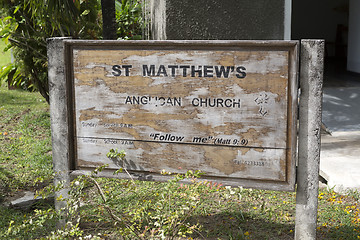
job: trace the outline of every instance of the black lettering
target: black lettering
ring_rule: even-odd
[[[194,98],[192,101],[192,105],[196,107],[199,106],[199,99],[198,98]]]
[[[246,139],[242,139],[241,141],[241,145],[247,145],[248,144],[248,140]]]
[[[141,104],[145,105],[148,104],[148,99],[150,98],[146,96],[142,96],[140,99]]]
[[[128,76],[129,76],[129,69],[132,68],[132,65],[122,65],[123,68],[125,68],[125,75]]]
[[[171,70],[171,76],[174,77],[176,76],[176,69],[179,67],[176,65],[168,65],[168,68],[172,69]]]
[[[227,99],[224,101],[224,105],[229,108],[230,107],[234,106],[232,104],[232,100],[231,99]],[[229,104],[227,103],[230,102]]]
[[[237,99],[237,102],[234,98],[232,104],[233,102],[233,107],[234,109],[237,105],[238,108],[240,108],[240,101],[241,103],[240,99]]]
[[[198,66],[198,69],[194,69],[197,67],[195,66],[191,66],[191,77],[195,77],[196,72],[198,75],[198,77],[202,77],[202,66]]]
[[[117,65],[113,65],[112,70],[113,70],[112,73],[114,76],[120,76],[121,74],[121,66]]]
[[[161,74],[166,77],[168,76],[168,75],[164,66],[165,65],[160,65],[156,76],[160,76]]]
[[[133,96],[133,100],[132,104],[140,104],[140,100],[138,95],[138,97]]]
[[[167,103],[168,104],[172,106],[174,106],[172,99],[169,97],[168,96]]]
[[[186,77],[187,75],[187,69],[191,68],[190,67],[189,65],[182,65],[178,66],[182,69],[183,69],[183,77]]]
[[[129,96],[127,96],[125,102],[125,104],[132,104],[131,97]]]
[[[224,66],[220,66],[220,68],[217,66],[215,66],[216,77],[217,76],[219,78],[221,78],[222,74],[226,79],[227,77],[228,79],[229,75],[231,68],[232,67],[228,66],[227,65],[226,70]]]
[[[241,107],[240,102],[241,104],[241,100],[239,99],[234,99],[212,98],[193,98],[192,103],[193,106],[198,107],[216,107],[239,108]]]
[[[82,121],[82,123],[81,121],[82,127],[89,127],[94,128],[92,127],[97,127],[97,124],[90,122],[86,122]]]
[[[236,76],[239,78],[245,78],[246,76],[246,68],[242,66],[240,66],[236,68],[236,72],[237,72]]]
[[[180,97],[178,98],[174,98],[174,105],[181,106],[181,98]]]
[[[156,133],[154,137],[154,139],[155,141],[158,137],[159,139],[160,134]]]
[[[178,136],[176,136],[176,141],[183,141],[184,137]]]
[[[222,106],[220,107],[224,107],[223,104],[224,100],[220,98],[218,98],[217,101],[217,107]]]
[[[203,103],[206,108],[207,106],[207,99],[200,98],[200,104],[201,108],[203,105]]]
[[[159,101],[163,101],[159,104],[162,106],[166,105],[165,104],[165,98],[163,97],[159,97]]]
[[[216,99],[211,99],[209,98],[208,102],[209,100],[209,106],[211,107],[215,107],[216,105]]]
[[[204,66],[204,77],[213,77],[213,66]]]
[[[230,71],[231,67],[227,66],[225,71],[225,67],[224,66],[220,66],[220,68],[219,70],[219,66],[215,66],[215,72],[217,77],[220,78],[221,78],[221,75],[224,75],[225,78],[228,78],[229,76]]]
[[[150,67],[149,69],[147,65],[143,65],[143,76],[155,76],[155,65],[150,65]]]

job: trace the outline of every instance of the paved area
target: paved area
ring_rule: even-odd
[[[335,132],[342,131],[360,131],[360,86],[358,87],[352,87],[324,88],[323,101],[323,121],[327,127],[331,130]]]
[[[338,192],[346,192],[347,189],[360,189],[360,131],[350,131],[346,132],[333,132],[332,135],[322,135],[322,145],[320,165],[320,174],[327,182],[328,186]]]
[[[322,145],[320,165],[320,174],[327,182],[328,186],[339,192],[343,192],[349,189],[360,189],[360,75],[343,72],[341,73],[331,73],[329,76],[325,75],[324,80],[323,111],[323,122],[332,133],[332,135],[322,134]]]

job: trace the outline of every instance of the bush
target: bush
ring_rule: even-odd
[[[122,0],[121,3],[116,0],[116,23],[118,27],[117,30],[117,34],[118,38],[125,39],[132,39],[136,40],[138,39],[142,39],[142,26],[143,22],[142,15],[142,7],[139,0]]]
[[[48,103],[49,101],[49,94],[47,74],[47,52],[46,39],[52,37],[69,36],[76,39],[101,39],[102,27],[101,8],[99,0],[17,0],[15,1],[1,1],[0,6],[5,17],[1,20],[0,27],[0,37],[8,44],[5,50],[13,49],[15,61],[1,68],[0,73],[0,83],[7,82],[12,86],[31,91],[38,90]],[[141,7],[138,0],[122,0],[121,3],[116,1],[117,17],[117,23],[119,27],[117,31],[118,37],[123,39],[138,38],[141,31]]]

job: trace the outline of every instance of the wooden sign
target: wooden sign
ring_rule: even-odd
[[[278,190],[294,190],[295,180],[297,92],[297,59],[298,43],[294,41],[135,41],[79,41],[71,40],[65,42],[68,78],[68,85],[72,92],[69,102],[73,110],[72,119],[72,138],[75,147],[73,157],[75,169],[90,169],[105,164],[109,165],[108,169],[116,169],[124,167],[133,173],[151,176],[158,176],[162,170],[181,174],[189,170],[200,170],[205,173],[204,178],[219,180],[227,184]],[[115,148],[126,151],[126,160],[121,162],[105,157],[108,151]]]

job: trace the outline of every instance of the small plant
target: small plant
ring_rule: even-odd
[[[106,156],[109,158],[117,158],[121,160],[123,160],[124,159],[126,155],[125,150],[121,150],[119,153],[118,149],[110,149],[110,150],[107,154]]]
[[[125,239],[173,239],[180,236],[184,237],[199,230],[200,226],[196,223],[194,224],[187,221],[192,214],[201,203],[201,197],[197,189],[204,186],[201,182],[196,182],[196,177],[200,175],[199,171],[194,172],[190,171],[183,175],[177,174],[170,180],[159,188],[159,183],[153,183],[145,187],[134,184],[127,184],[125,180],[119,180],[124,188],[120,196],[108,191],[108,186],[102,186],[103,180],[96,178],[96,175],[106,167],[102,166],[93,171],[91,175],[78,177],[75,181],[76,184],[72,186],[70,193],[71,199],[67,202],[71,209],[75,209],[75,206],[82,206],[77,209],[78,213],[73,212],[77,217],[72,217],[73,222],[71,226],[77,226],[81,223],[80,218],[85,220],[89,218],[82,213],[91,211],[92,216],[91,221],[100,222],[105,222],[112,225],[117,229],[117,232],[113,233],[114,237],[121,236]],[[111,150],[107,155],[109,157],[126,157],[123,151]],[[190,178],[194,184],[184,186],[178,184],[179,181]],[[96,187],[88,192],[85,187],[90,184]],[[129,201],[123,201],[123,198],[129,198],[133,199],[129,205]],[[86,198],[90,194],[91,198]],[[97,196],[94,198],[95,191]]]

